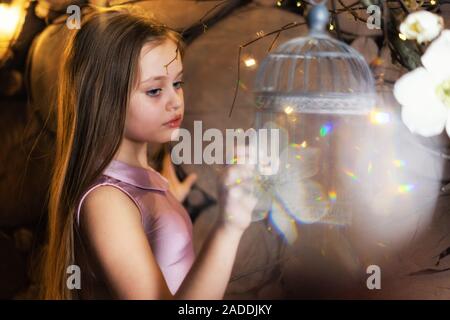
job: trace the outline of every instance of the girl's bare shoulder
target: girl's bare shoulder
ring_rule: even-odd
[[[92,222],[101,221],[106,218],[110,223],[115,221],[119,223],[122,223],[129,219],[136,220],[137,218],[140,223],[141,216],[138,208],[131,198],[122,190],[112,185],[101,185],[90,191],[84,199],[80,214],[80,223],[89,221],[90,223]]]

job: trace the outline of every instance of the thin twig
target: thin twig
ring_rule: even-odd
[[[237,79],[235,87],[233,99],[231,107],[228,116],[231,117],[237,97],[239,89],[240,77],[240,64],[242,49],[250,45],[263,38],[270,36],[274,34],[278,34],[277,35],[274,40],[275,42],[278,37],[279,34],[284,31],[287,30],[306,24],[305,22],[292,22],[280,28],[258,37],[244,44],[239,46],[238,58],[237,71]],[[272,46],[268,49],[270,50]],[[274,42],[272,42],[273,46]]]
[[[350,7],[345,5],[342,1],[343,0],[338,0],[338,1],[341,5],[344,8],[356,19],[354,20],[358,20],[361,21],[365,23],[367,22],[366,19],[361,18],[361,16],[360,18],[358,14],[357,14],[351,10],[350,11]]]
[[[333,19],[335,23],[336,28],[336,32],[338,39],[341,39],[341,34],[339,22],[337,16],[337,14],[335,13],[334,12]],[[331,0],[333,12],[334,10],[336,13],[336,3],[335,1],[337,0]]]
[[[229,118],[231,117],[233,109],[234,109],[235,102],[238,94],[240,78],[240,65],[241,53],[243,46],[241,46],[240,45],[238,54],[237,73],[237,81],[235,86],[234,95],[232,103],[229,114]]]
[[[222,5],[228,1],[229,0],[224,0],[217,4],[207,11],[205,13],[199,20],[199,24],[202,24],[204,28],[205,30],[207,26],[204,22],[204,21],[209,14]],[[181,35],[183,35],[185,31],[189,29],[187,26],[181,33]]]

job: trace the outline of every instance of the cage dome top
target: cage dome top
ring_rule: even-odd
[[[311,9],[308,15],[309,34],[305,37],[295,38],[281,45],[263,61],[257,73],[254,90],[257,108],[274,111],[283,111],[287,107],[296,112],[311,113],[348,114],[363,115],[369,113],[375,103],[375,89],[373,77],[369,67],[361,54],[350,46],[329,36],[326,30],[329,19],[328,11],[322,1]]]

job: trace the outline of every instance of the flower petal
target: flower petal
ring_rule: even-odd
[[[294,219],[286,213],[286,212],[278,203],[274,203],[270,215],[270,220],[275,228],[285,240],[289,244],[293,244],[298,236],[297,227]]]
[[[432,105],[429,104],[425,105],[408,105],[402,107],[402,119],[405,124],[412,133],[416,133],[421,135],[425,137],[429,137],[433,136],[438,135],[442,132],[446,124],[449,113],[447,108],[442,105]]]
[[[438,36],[443,27],[443,18],[436,14],[423,10],[409,14],[405,20],[400,26],[400,32],[405,35],[409,39],[416,39],[420,43],[430,41]]]
[[[424,66],[438,82],[450,79],[450,30],[444,30],[441,34],[436,40],[432,42],[425,53],[421,59],[422,63]]]
[[[435,89],[438,83],[425,68],[420,67],[404,75],[396,81],[393,92],[395,97],[400,104],[404,106],[408,105],[411,106],[415,105],[424,106],[431,104],[439,104],[440,102],[436,95]]]

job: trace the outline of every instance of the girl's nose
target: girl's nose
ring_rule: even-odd
[[[168,111],[175,110],[179,109],[182,105],[183,103],[183,99],[182,94],[174,90],[172,90],[171,93],[171,95],[167,104],[166,107]]]

